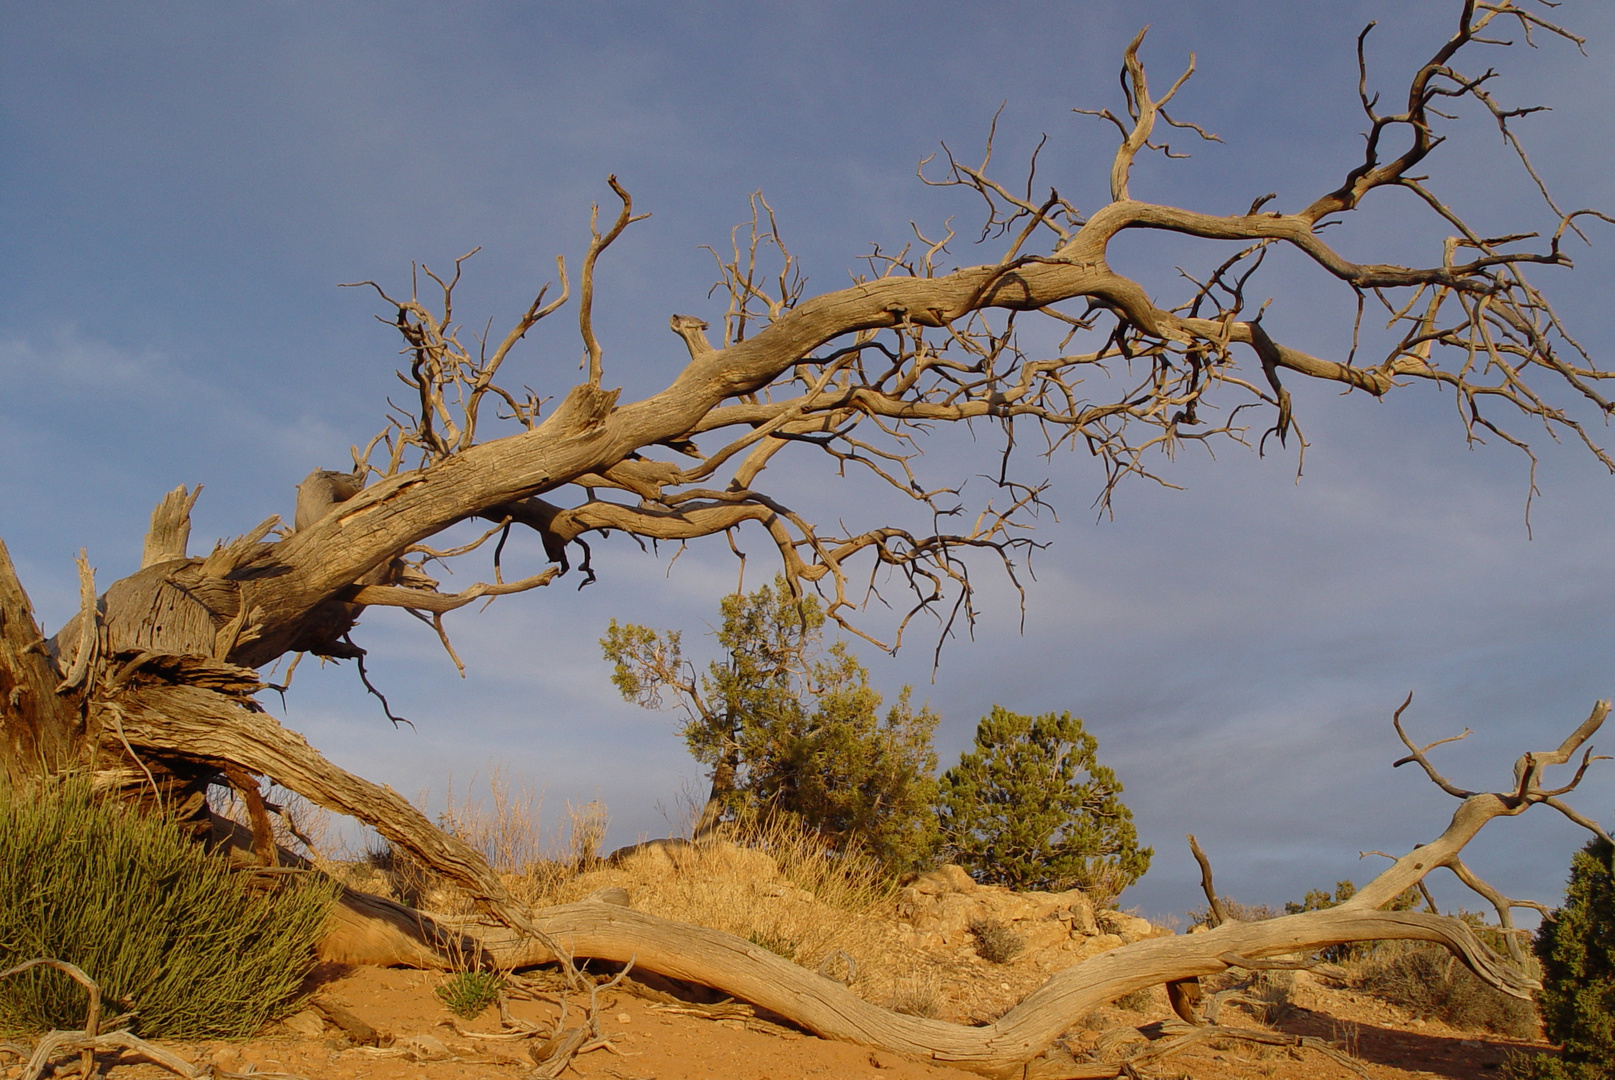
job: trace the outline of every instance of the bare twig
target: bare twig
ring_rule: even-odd
[[[96,1075],[95,1052],[121,1051],[135,1054],[188,1080],[205,1080],[216,1075],[232,1078],[246,1074],[217,1073],[211,1065],[193,1065],[179,1056],[124,1029],[101,1032],[100,1008],[101,996],[100,987],[75,965],[51,958],[38,958],[20,964],[0,973],[2,979],[39,966],[47,966],[63,972],[86,989],[89,996],[85,1026],[82,1031],[54,1030],[40,1038],[23,1067],[20,1080],[38,1080],[53,1070],[53,1062],[62,1055],[79,1054],[78,1075],[90,1080]],[[254,1077],[267,1077],[276,1080],[303,1080],[291,1074],[253,1073]]]
[[[1215,889],[1209,860],[1193,834],[1188,834],[1187,839],[1192,853],[1200,867],[1202,888],[1207,900],[1209,925],[1214,928],[1228,922],[1231,917]]]

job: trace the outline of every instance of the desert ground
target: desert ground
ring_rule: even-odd
[[[250,1040],[162,1044],[198,1069],[224,1074],[363,1080],[539,1077],[557,1032],[590,1021],[583,1049],[560,1075],[620,1080],[778,1080],[813,1076],[903,1078],[972,1076],[954,1068],[814,1037],[744,1003],[649,973],[583,969],[587,986],[571,987],[554,967],[507,973],[503,997],[470,1019],[455,1016],[438,993],[457,976],[451,972],[322,963],[309,975],[305,1007]],[[1140,938],[1174,933],[1130,914],[1096,904],[1082,892],[1022,893],[976,884],[955,866],[923,874],[895,892],[871,896],[834,879],[816,878],[799,863],[729,844],[709,848],[656,850],[549,882],[552,901],[621,889],[632,906],[738,933],[840,979],[877,1004],[964,1024],[990,1023],[1060,968]],[[1217,1036],[1140,1069],[1141,1076],[1291,1080],[1469,1078],[1493,1074],[1510,1054],[1546,1049],[1540,1039],[1458,1028],[1390,1001],[1366,988],[1365,965],[1347,961],[1295,972],[1230,973],[1205,982],[1206,1003],[1222,988],[1232,992],[1217,1020],[1271,1042]],[[1059,1039],[1078,1061],[1123,1058],[1184,1029],[1162,987],[1114,1002],[1082,1019]],[[133,1054],[100,1056],[97,1070],[118,1080],[173,1075]],[[411,890],[394,872],[356,867],[353,876],[377,892]],[[16,1049],[0,1061],[3,1080],[22,1077],[23,1063]],[[80,1071],[76,1060],[48,1075],[69,1076]]]
[[[444,975],[403,969],[333,968],[316,971],[313,1005],[259,1038],[237,1043],[167,1044],[187,1060],[237,1073],[285,1073],[336,1080],[500,1080],[530,1076],[535,1068],[530,1050],[544,1040],[494,1041],[474,1037],[500,1031],[496,1010],[472,1022],[455,1019],[433,993]],[[578,1057],[566,1076],[621,1080],[704,1080],[715,1076],[742,1080],[786,1080],[799,1077],[960,1078],[975,1074],[824,1040],[754,1017],[703,1014],[700,1005],[669,1005],[644,996],[639,986],[625,982],[600,1000],[602,1029],[611,1044]],[[1365,1075],[1381,1080],[1439,1077],[1462,1080],[1494,1074],[1506,1055],[1541,1044],[1453,1029],[1437,1021],[1424,1021],[1330,979],[1298,978],[1289,1014],[1268,1025],[1242,1012],[1236,1024],[1330,1040],[1352,1053],[1361,1074],[1311,1051],[1223,1043],[1190,1050],[1150,1072],[1151,1076],[1213,1080],[1254,1077],[1276,1080],[1330,1080]],[[1140,1013],[1110,1007],[1067,1036],[1073,1048],[1095,1045],[1104,1030],[1130,1030],[1170,1018],[1164,995]],[[553,1003],[519,998],[510,1002],[510,1015],[548,1029],[559,1014]],[[143,1080],[169,1074],[152,1065],[101,1058],[116,1080]],[[357,1018],[374,1029],[381,1046],[358,1044],[321,1010]],[[15,1063],[4,1073],[8,1079],[22,1075]],[[991,985],[996,973],[982,972],[982,983]]]

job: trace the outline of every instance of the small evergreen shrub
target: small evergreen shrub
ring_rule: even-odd
[[[1501,1075],[1509,1080],[1605,1080],[1609,1072],[1569,1072],[1569,1066],[1556,1054],[1544,1054],[1512,1052],[1502,1064]]]
[[[853,843],[895,875],[932,866],[938,842],[933,773],[937,764],[932,738],[940,716],[927,706],[915,710],[908,687],[882,712],[882,697],[869,683],[869,674],[846,642],[823,643],[827,616],[815,595],[796,597],[782,576],[772,586],[722,599],[722,623],[715,636],[724,656],[701,673],[683,656],[681,633],[612,621],[601,644],[605,658],[613,663],[613,682],[627,700],[648,708],[678,707],[687,716],[682,733],[693,756],[711,772],[711,794],[696,831],[701,836],[713,825],[774,814],[791,814],[838,845]]]
[[[77,964],[102,989],[104,1017],[133,1010],[132,1029],[145,1036],[191,1039],[247,1036],[295,1006],[301,981],[314,963],[313,948],[336,897],[334,885],[309,875],[285,875],[260,892],[173,827],[92,795],[87,780],[71,779],[22,794],[0,787],[0,970],[41,956]],[[0,981],[0,1031],[19,1034],[55,1028],[83,1028],[88,994],[59,971],[38,968]]]
[[[1516,1058],[1507,1063],[1508,1075],[1518,1080],[1606,1080],[1615,1074],[1610,1062],[1615,1062],[1615,851],[1608,842],[1597,838],[1574,856],[1564,904],[1544,920],[1535,936],[1534,951],[1543,968],[1539,1002],[1547,1038],[1561,1047],[1559,1057]]]
[[[452,1013],[466,1019],[474,1019],[496,1002],[505,985],[504,977],[499,972],[484,970],[461,970],[453,975],[445,984],[437,988],[436,995]]]
[[[939,781],[938,813],[945,853],[982,883],[1006,885],[1014,889],[1060,891],[1078,887],[1113,897],[1147,871],[1153,850],[1139,847],[1131,812],[1119,798],[1123,789],[1114,772],[1096,761],[1097,739],[1068,713],[1027,716],[997,706],[979,723],[974,744]]]

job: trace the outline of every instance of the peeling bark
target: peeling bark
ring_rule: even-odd
[[[285,729],[263,712],[255,712],[215,692],[184,684],[143,686],[128,690],[104,706],[116,715],[123,735],[135,750],[233,765],[267,778],[325,808],[371,823],[383,836],[465,890],[481,906],[511,927],[526,927],[527,917],[477,852],[463,842],[435,827],[419,810],[389,788],[366,781],[332,765],[298,734]]]
[[[56,693],[62,677],[35,620],[29,598],[19,582],[5,545],[0,541],[0,776],[12,790],[21,789],[40,776],[59,772],[83,761],[83,721],[78,696]]]

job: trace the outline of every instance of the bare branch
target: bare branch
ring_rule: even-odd
[[[1417,762],[1430,778],[1447,793],[1459,798],[1468,798],[1476,793],[1457,787],[1436,771],[1425,756],[1425,752],[1434,747],[1463,739],[1471,733],[1468,729],[1459,735],[1439,740],[1421,748],[1415,745],[1407,735],[1401,724],[1402,713],[1410,706],[1413,696],[1411,691],[1393,715],[1393,725],[1399,737],[1412,753],[1392,763],[1394,768],[1410,762]]]
[[[358,586],[346,597],[350,602],[370,606],[391,606],[441,614],[455,610],[483,597],[493,597],[523,592],[549,584],[560,573],[559,568],[552,567],[540,573],[514,582],[504,583],[478,583],[456,594],[444,594],[426,589],[387,585],[372,585]]]
[[[1202,888],[1207,899],[1209,916],[1212,921],[1208,924],[1214,928],[1230,921],[1230,916],[1221,899],[1216,892],[1212,877],[1212,872],[1209,861],[1192,833],[1187,836],[1191,851],[1200,867]]]
[[[615,175],[610,175],[607,182],[622,204],[618,216],[609,230],[602,236],[597,229],[598,205],[591,212],[591,241],[584,259],[580,285],[579,326],[586,348],[588,383],[591,387],[599,387],[602,374],[602,349],[593,329],[593,306],[595,267],[598,257],[619,237],[629,224],[643,219],[649,215],[632,216],[632,197],[619,183]]]
[[[1549,805],[1571,820],[1605,839],[1604,830],[1540,787],[1540,762],[1548,758],[1560,765],[1596,732],[1608,714],[1609,702],[1598,702],[1591,714],[1555,752],[1523,755],[1515,765],[1513,783],[1508,791],[1488,793],[1463,791],[1439,775],[1424,756],[1424,750],[1414,745],[1401,726],[1401,715],[1411,701],[1411,694],[1393,715],[1393,727],[1412,753],[1398,762],[1417,761],[1436,785],[1461,800],[1446,830],[1433,842],[1419,846],[1396,862],[1340,906],[1371,908],[1382,906],[1410,887],[1422,882],[1429,871],[1439,866],[1449,866],[1469,885],[1491,900],[1493,893],[1458,863],[1458,853],[1488,821],[1500,816],[1517,816],[1538,803]]]
[[[81,549],[76,561],[80,586],[81,605],[78,620],[78,638],[70,668],[55,689],[57,694],[83,686],[101,652],[101,621],[94,580],[94,570],[88,565],[86,549]]]

